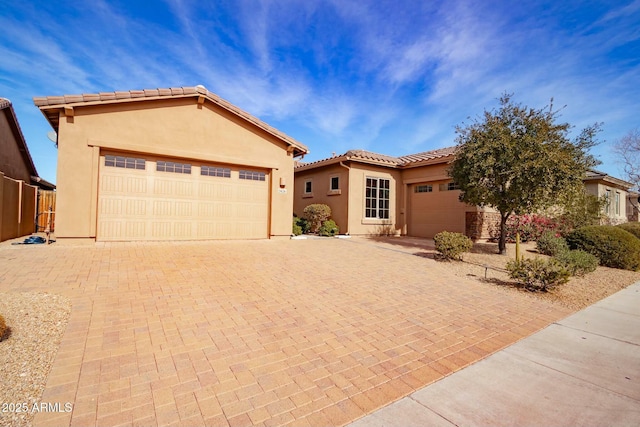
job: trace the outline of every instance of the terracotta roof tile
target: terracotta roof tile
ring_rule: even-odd
[[[100,95],[98,94],[83,94],[83,98],[85,102],[89,102],[98,101],[100,100]]]
[[[118,91],[114,92],[116,96],[116,99],[127,99],[131,98],[131,92],[127,91]]]
[[[452,156],[455,152],[456,147],[455,146],[449,147],[408,155],[399,157],[399,159],[403,165],[408,165],[408,164],[432,160]]]

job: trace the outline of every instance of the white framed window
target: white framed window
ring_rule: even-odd
[[[605,213],[606,215],[610,215],[611,209],[611,190],[609,189],[608,188],[605,192]]]
[[[439,191],[448,191],[459,190],[459,186],[457,183],[453,182],[447,182],[449,183],[441,184],[439,186]]]
[[[367,177],[365,187],[365,218],[380,219],[389,219],[390,211],[390,179]]]
[[[313,190],[312,180],[310,179],[304,181],[304,193],[305,195],[309,195],[312,194]]]
[[[334,176],[330,178],[330,191],[335,191],[340,189],[340,185],[339,178],[338,176]]]
[[[145,170],[145,159],[139,158],[127,157],[121,156],[105,155],[105,166],[132,169]]]
[[[173,162],[165,161],[156,161],[156,171],[179,173],[186,174],[191,174],[191,164],[185,164]]]
[[[206,176],[210,176],[230,178],[231,174],[231,169],[229,168],[218,167],[210,166],[206,166],[202,165],[201,168],[201,175]]]
[[[615,195],[615,213],[616,215],[620,215],[620,201],[621,197],[620,192],[616,192]]]
[[[240,170],[239,173],[239,179],[248,180],[261,181],[265,181],[266,179],[266,173],[264,172],[253,171],[247,170]]]

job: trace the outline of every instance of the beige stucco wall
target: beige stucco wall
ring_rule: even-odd
[[[627,222],[626,202],[627,198],[627,192],[623,189],[610,185],[605,182],[585,182],[585,188],[588,194],[594,195],[598,197],[602,197],[606,195],[608,190],[610,191],[611,197],[609,209],[604,208],[604,213],[608,218],[608,222],[612,224],[617,224]],[[616,193],[618,193],[618,205],[616,211]]]
[[[5,176],[0,171],[0,241],[11,239],[33,233],[35,229],[36,202],[37,192],[37,188],[19,180],[15,180]]]
[[[9,108],[0,110],[0,172],[3,172],[5,176],[24,181],[28,183],[31,181],[31,174],[19,150],[18,142],[7,117],[9,113]]]
[[[405,185],[406,197],[407,224],[406,235],[431,238],[440,231],[460,232],[464,234],[466,230],[466,212],[475,212],[479,211],[478,207],[466,204],[459,201],[460,190],[441,191],[440,185],[452,182],[447,172],[449,165],[441,163],[420,166],[402,170],[402,178]],[[416,185],[432,185],[432,193],[414,193]]]
[[[404,215],[400,214],[402,195],[402,188],[401,171],[385,167],[356,163],[352,163],[351,168],[349,182],[349,233],[353,235],[377,235],[400,234],[404,223]],[[365,218],[365,187],[367,177],[389,179],[390,181],[390,206],[389,219],[375,219]]]
[[[294,205],[293,212],[298,216],[303,216],[303,212],[305,207],[311,204],[327,204],[331,209],[332,213],[331,218],[335,221],[339,228],[341,234],[349,233],[348,223],[349,201],[349,169],[338,164],[334,164],[326,167],[298,173],[295,175],[294,196]],[[332,177],[339,177],[339,191],[330,191],[330,181]],[[312,194],[305,194],[305,182],[310,179],[312,183]]]
[[[293,156],[287,153],[287,145],[271,135],[248,124],[236,116],[208,102],[199,106],[195,98],[187,98],[75,107],[72,118],[61,113],[58,135],[58,156],[56,238],[96,238],[98,171],[101,150],[118,151],[205,161],[223,164],[251,166],[269,171],[271,190],[270,197],[269,232],[272,237],[291,235],[291,217],[293,205]]]
[[[296,172],[295,185],[294,213],[301,215],[304,207],[312,203],[324,203],[331,207],[334,219],[340,227],[340,232],[355,235],[405,234],[422,237],[432,237],[436,233],[444,230],[465,233],[466,227],[466,213],[485,211],[475,206],[468,205],[459,201],[459,190],[439,191],[439,184],[452,181],[447,174],[447,164],[434,164],[406,169],[398,169],[355,162],[343,162],[349,170],[337,164],[323,166]],[[386,220],[365,218],[365,183],[367,177],[390,179],[390,218]],[[330,176],[341,176],[341,195],[329,195]],[[430,184],[435,188],[432,193],[414,195],[414,186],[419,184]],[[311,197],[304,195],[305,181],[312,180],[313,193]],[[345,189],[343,176],[348,177],[348,185]]]

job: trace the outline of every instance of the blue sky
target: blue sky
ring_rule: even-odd
[[[624,178],[610,146],[631,130],[640,126],[640,0],[568,1],[431,1],[267,0],[65,1],[57,2],[0,0],[0,96],[11,99],[40,176],[55,183],[56,147],[45,137],[50,127],[32,101],[32,97],[162,87],[201,85],[307,145],[311,151],[303,160],[314,161],[350,149],[360,148],[391,155],[402,155],[455,145],[455,127],[497,106],[497,98],[504,92],[514,93],[514,100],[531,107],[542,108],[554,97],[554,106],[563,107],[561,119],[580,129],[595,122],[603,122],[602,144],[593,151],[603,163],[599,169]]]

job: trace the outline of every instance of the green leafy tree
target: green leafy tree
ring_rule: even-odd
[[[587,168],[595,166],[598,161],[587,152],[596,144],[595,136],[600,130],[599,123],[586,128],[572,141],[568,136],[571,126],[566,123],[557,123],[558,115],[552,105],[544,109],[532,109],[513,102],[510,94],[505,94],[499,99],[500,107],[497,111],[485,111],[482,120],[478,119],[469,125],[456,127],[456,158],[448,171],[461,190],[460,200],[469,204],[494,207],[500,214],[499,253],[506,254],[506,226],[509,215],[529,213],[553,205],[560,195],[580,187]]]

